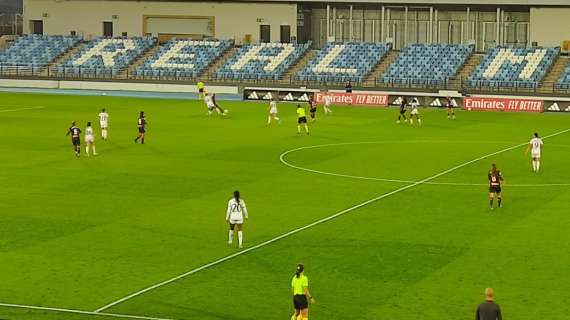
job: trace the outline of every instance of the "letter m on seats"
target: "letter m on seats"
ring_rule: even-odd
[[[530,80],[537,68],[544,58],[547,53],[547,49],[537,49],[533,52],[529,52],[524,55],[517,55],[511,50],[507,48],[501,48],[482,75],[487,79],[493,79],[499,70],[505,63],[509,62],[513,65],[527,63],[518,75],[518,79],[525,80]]]

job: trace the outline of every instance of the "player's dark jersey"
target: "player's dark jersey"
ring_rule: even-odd
[[[69,128],[68,134],[70,134],[72,138],[79,138],[82,131],[78,127],[74,126],[73,126]]]
[[[405,113],[406,109],[407,102],[406,99],[403,99],[400,105],[400,113]]]
[[[491,171],[488,173],[489,187],[492,188],[500,188],[501,186],[501,182],[503,179],[502,174],[499,170],[495,171],[496,172]]]
[[[146,121],[144,117],[140,117],[138,118],[137,127],[140,128],[144,129],[146,125]]]

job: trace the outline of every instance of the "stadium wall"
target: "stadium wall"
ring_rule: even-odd
[[[251,35],[251,41],[255,42],[259,41],[260,31],[260,25],[270,25],[271,41],[280,41],[280,25],[289,25],[292,37],[297,34],[297,5],[293,3],[255,3],[255,7],[248,3],[222,2],[176,2],[154,1],[120,1],[110,0],[106,1],[84,0],[24,0],[24,33],[31,33],[32,20],[43,20],[43,33],[50,35],[68,35],[72,30],[88,39],[103,35],[103,22],[113,22],[113,36],[121,36],[124,31],[129,36],[142,36],[145,28],[145,19],[152,17],[160,18],[164,21],[172,17],[173,21],[184,18],[199,20],[211,20],[212,36],[222,39],[235,39],[238,44],[242,44],[246,35]],[[168,33],[172,33],[172,27],[177,23],[169,23]],[[184,29],[179,32],[184,33]]]
[[[541,46],[560,46],[564,40],[570,40],[570,18],[570,8],[564,8],[560,7],[554,8],[549,8],[544,7],[540,8],[531,8],[530,13],[531,26],[530,31],[530,36],[531,42],[536,42]]]

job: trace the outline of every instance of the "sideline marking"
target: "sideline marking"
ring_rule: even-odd
[[[302,227],[297,228],[273,238],[265,241],[256,245],[237,252],[196,268],[163,281],[137,291],[109,303],[93,311],[95,313],[99,313],[145,293],[206,269],[247,253],[263,247],[280,240],[310,228],[341,216],[345,214],[393,195],[430,181],[476,162],[520,147],[528,144],[528,142],[523,142],[477,158],[465,162],[421,180],[404,186],[371,199],[365,201],[351,207],[315,221]],[[570,128],[542,137],[544,139],[568,132]],[[288,150],[280,155],[281,160]]]
[[[126,318],[131,319],[154,320],[173,320],[175,319],[162,318],[143,316],[131,315],[127,314],[105,313],[99,313],[88,311],[74,309],[60,308],[46,307],[16,304],[0,303],[0,307],[6,307],[24,309],[29,309],[46,311],[57,312],[70,313],[104,317]]]

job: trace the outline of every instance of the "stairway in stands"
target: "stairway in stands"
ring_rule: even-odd
[[[480,53],[474,53],[468,58],[466,63],[461,67],[457,73],[449,82],[449,88],[452,88],[461,91],[462,85],[473,72],[477,66],[481,63],[485,55]]]
[[[49,76],[56,67],[67,60],[82,49],[86,44],[85,42],[79,42],[74,46],[51,62],[46,68],[46,69],[41,72],[41,76]]]
[[[145,61],[157,52],[161,47],[159,44],[155,44],[154,46],[149,49],[142,55],[135,59],[135,61],[131,63],[128,67],[121,71],[117,76],[119,78],[123,78],[132,77],[130,76],[134,74],[135,69],[145,62]]]
[[[292,83],[294,79],[293,79],[296,74],[303,68],[307,65],[307,63],[320,51],[318,50],[308,50],[305,55],[304,55],[291,67],[287,70],[280,76],[280,81],[278,81],[282,84],[287,84]]]
[[[546,75],[539,84],[537,91],[539,93],[552,93],[554,86],[556,82],[560,77],[566,66],[570,62],[570,57],[564,56],[559,55]]]
[[[208,67],[204,70],[202,72],[198,77],[198,79],[204,81],[211,80],[213,75],[217,69],[218,69],[228,60],[233,56],[236,54],[239,49],[239,48],[235,47],[231,47],[219,57]]]
[[[390,50],[381,60],[365,78],[364,81],[363,86],[370,87],[374,87],[377,79],[386,72],[390,65],[396,60],[400,53],[400,51]]]

